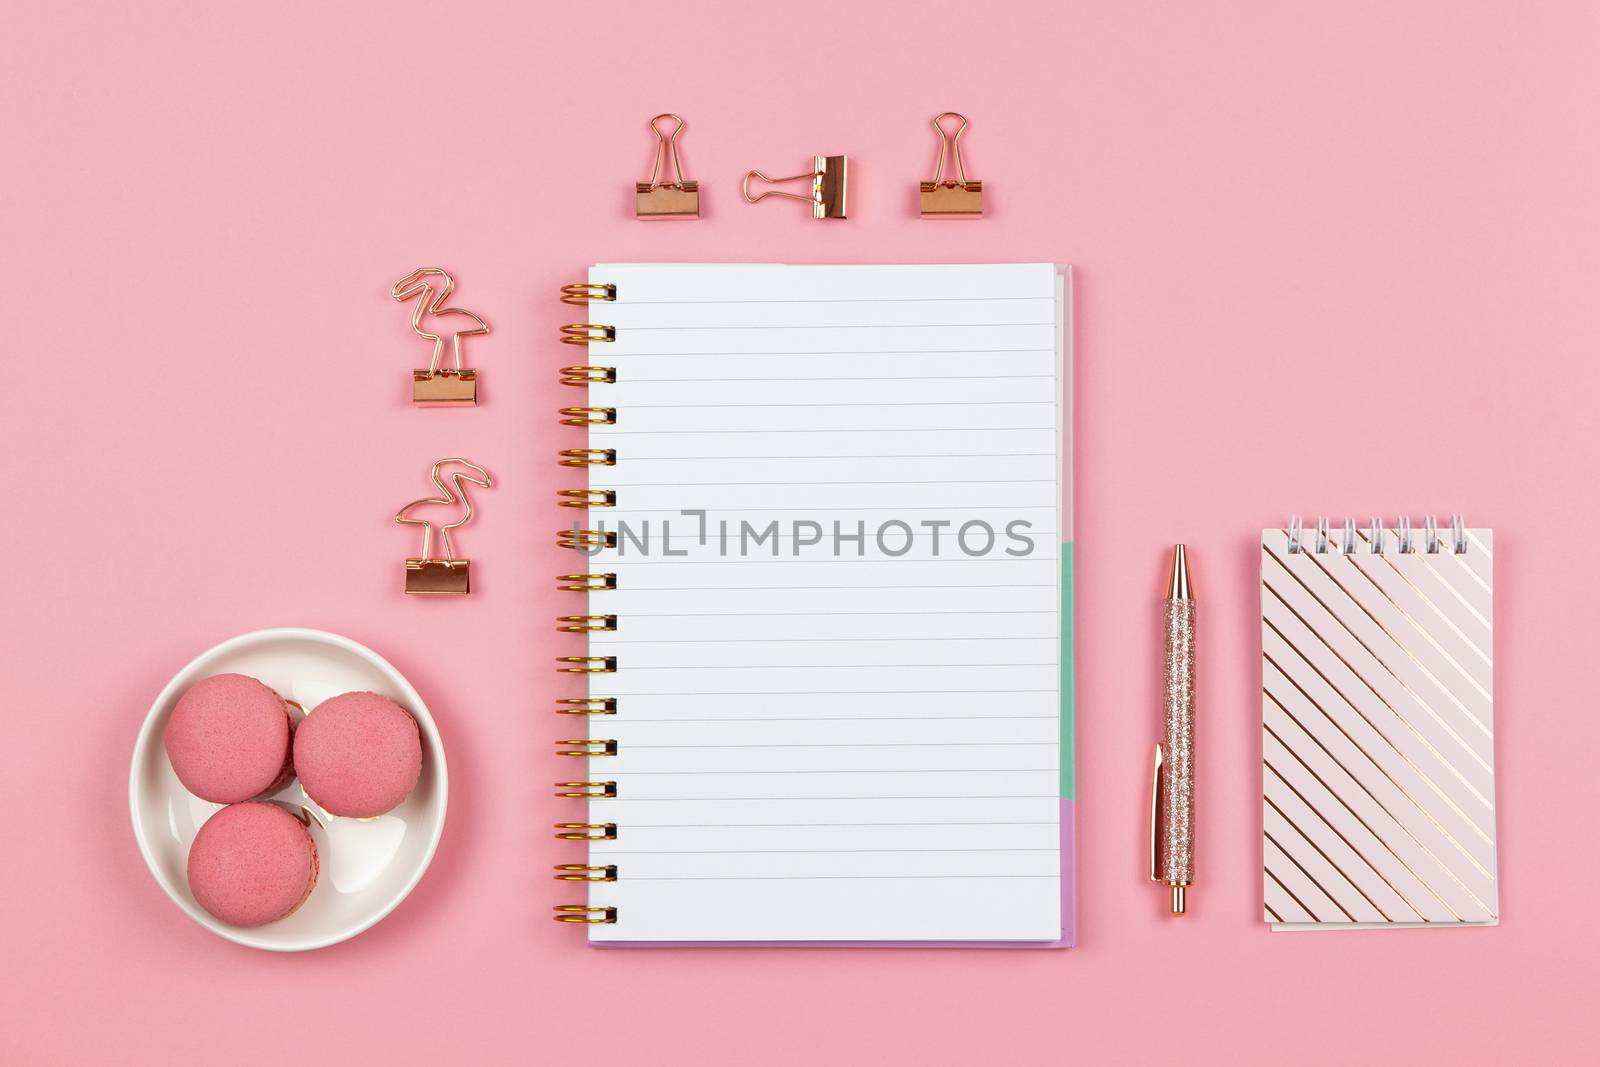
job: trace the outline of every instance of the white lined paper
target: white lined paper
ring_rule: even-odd
[[[590,427],[588,447],[617,450],[617,466],[590,468],[590,487],[615,490],[618,507],[574,513],[590,528],[630,527],[636,538],[587,560],[589,572],[617,574],[618,590],[590,593],[587,613],[617,615],[618,631],[590,634],[588,655],[617,657],[617,674],[592,676],[590,695],[617,697],[619,714],[589,719],[590,737],[617,740],[619,755],[588,760],[587,779],[617,781],[619,797],[590,800],[588,822],[617,824],[618,839],[590,843],[588,863],[617,865],[618,881],[591,885],[590,904],[618,909],[618,923],[589,927],[593,941],[1053,940],[1061,935],[1060,764],[1060,320],[1063,295],[1052,265],[867,267],[597,265],[590,280],[617,285],[617,302],[589,304],[590,319],[616,326],[616,342],[590,345],[588,363],[616,367],[618,383],[591,387],[589,404],[617,408],[617,424]],[[997,546],[975,559],[952,543],[960,525],[977,519],[997,530]],[[747,558],[736,555],[740,523],[759,531],[776,520],[779,529]],[[897,519],[917,535],[907,552],[872,533]],[[833,555],[833,522],[846,534],[865,529],[864,544]],[[705,543],[683,509],[704,509],[710,524]],[[1007,541],[1006,524],[1019,520],[1029,544]],[[947,523],[937,555],[926,523]],[[715,524],[726,519],[735,535],[725,549]]]

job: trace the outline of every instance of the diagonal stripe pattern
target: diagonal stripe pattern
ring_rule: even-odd
[[[1264,529],[1261,543],[1264,920],[1285,926],[1485,924],[1498,921],[1494,795],[1492,627],[1493,537],[1488,529],[1468,530],[1463,553],[1446,537],[1430,553],[1422,537],[1402,554],[1397,531],[1385,530],[1318,553],[1308,539],[1292,553],[1290,532]]]

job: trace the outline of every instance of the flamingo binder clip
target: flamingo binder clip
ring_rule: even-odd
[[[435,343],[429,368],[413,370],[412,398],[415,405],[429,407],[453,407],[474,406],[477,401],[477,371],[462,366],[462,337],[489,334],[491,328],[477,315],[464,309],[444,306],[455,288],[450,274],[438,267],[425,267],[412,272],[394,285],[391,296],[398,301],[417,300],[411,323],[414,333]],[[454,368],[440,368],[445,346],[446,331],[451,331]],[[432,317],[435,333],[423,328],[425,317]]]
[[[811,204],[814,219],[846,219],[848,162],[847,156],[815,156],[812,171],[789,177],[771,178],[758,170],[747,171],[741,186],[742,197],[749,203],[754,204],[770,196],[784,197]],[[754,177],[772,185],[798,181],[809,181],[811,185],[810,196],[770,188],[756,196],[750,194],[750,183]]]
[[[408,594],[444,595],[464,595],[470,593],[470,560],[454,556],[449,532],[465,525],[473,518],[474,508],[466,487],[466,482],[486,489],[493,486],[492,478],[485,469],[459,456],[436,461],[431,470],[432,481],[442,496],[421,498],[406,505],[394,516],[398,523],[423,526],[421,556],[406,559],[404,592]],[[416,512],[432,510],[444,519],[458,513],[456,521],[440,523],[437,527],[442,544],[443,558],[432,556],[432,542],[436,523],[435,519],[416,517]]]
[[[954,112],[944,112],[934,117],[932,124],[939,139],[939,152],[934,180],[920,182],[920,214],[923,219],[979,219],[983,215],[982,182],[967,179],[959,141],[970,123],[965,116]],[[956,178],[945,179],[947,159],[952,157]],[[956,119],[961,123],[952,134],[944,126],[945,119]]]
[[[641,220],[694,220],[699,218],[698,181],[684,179],[676,141],[686,128],[686,123],[679,115],[664,113],[651,118],[649,126],[657,139],[656,157],[650,181],[636,183],[636,217]],[[671,119],[677,124],[669,136],[656,124],[665,119]],[[664,167],[670,163],[672,181],[662,181]]]

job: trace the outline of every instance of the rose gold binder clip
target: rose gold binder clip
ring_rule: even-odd
[[[848,162],[847,156],[815,156],[812,171],[790,177],[772,178],[757,169],[746,172],[741,187],[742,196],[749,203],[754,204],[770,196],[783,197],[811,204],[814,219],[846,219]],[[811,184],[810,196],[770,188],[756,196],[750,194],[750,183],[755,177],[771,185],[808,180]]]
[[[455,558],[449,531],[465,526],[473,517],[474,509],[464,483],[490,489],[493,484],[490,474],[483,468],[460,457],[449,457],[433,464],[430,477],[442,496],[421,498],[404,506],[394,517],[398,523],[423,526],[421,557],[406,559],[404,591],[408,594],[447,594],[462,595],[470,593],[470,560]],[[459,515],[454,521],[437,524],[444,556],[436,559],[432,554],[432,542],[436,519],[416,517],[415,512],[435,510],[440,520]]]
[[[934,117],[932,124],[939,140],[939,151],[934,180],[920,182],[920,214],[923,219],[976,219],[982,217],[982,182],[967,179],[959,140],[970,124],[965,116],[952,112],[944,112]],[[945,180],[946,162],[953,157],[953,170],[958,177]],[[951,134],[943,124],[946,119],[959,120],[960,125]]]
[[[679,115],[664,113],[651,118],[649,126],[657,139],[656,157],[650,181],[636,183],[636,217],[641,220],[693,220],[699,218],[698,182],[684,178],[676,141],[686,128],[686,123]],[[677,124],[668,136],[658,125],[663,119],[671,119]],[[663,170],[670,164],[672,181],[663,181]]]
[[[391,295],[400,302],[418,298],[411,322],[413,331],[419,336],[435,343],[429,368],[413,370],[412,396],[414,404],[431,407],[455,407],[476,405],[477,371],[462,366],[462,337],[489,334],[491,328],[479,316],[464,309],[444,306],[454,289],[453,279],[443,268],[427,267],[412,272],[395,285]],[[445,344],[446,330],[452,334],[454,368],[440,369]],[[424,318],[431,318],[432,328],[442,332],[431,332],[423,327]]]

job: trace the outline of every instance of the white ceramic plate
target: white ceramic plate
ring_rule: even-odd
[[[280,627],[252,632],[224,641],[198,656],[172,678],[153,703],[136,742],[130,775],[129,798],[134,835],[150,871],[173,902],[201,926],[242,945],[277,951],[298,951],[329,946],[360,933],[388,915],[421,879],[437,848],[445,821],[448,782],[444,749],[428,709],[411,684],[389,662],[356,641],[320,630]],[[423,760],[420,782],[403,804],[384,816],[364,821],[329,816],[307,798],[296,780],[271,799],[313,815],[310,827],[319,851],[321,870],[314,892],[295,913],[275,923],[246,928],[220,922],[196,904],[185,876],[189,847],[201,825],[222,806],[201,800],[184,789],[172,769],[164,748],[164,731],[172,708],[187,688],[199,679],[223,672],[254,676],[309,711],[322,701],[349,690],[369,690],[390,697],[414,715],[421,729]]]

